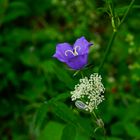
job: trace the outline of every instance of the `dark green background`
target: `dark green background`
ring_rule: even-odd
[[[106,11],[108,11],[108,6],[105,1],[101,0],[15,0],[0,0],[0,139],[3,140],[92,140],[90,139],[104,140],[103,134],[101,129],[94,133],[96,126],[89,114],[76,109],[70,98],[70,92],[78,82],[80,74],[73,77],[74,71],[70,70],[67,66],[52,57],[55,52],[56,43],[65,42],[74,43],[78,37],[85,36],[88,41],[94,42],[94,46],[90,48],[89,63],[94,66],[84,71],[84,75],[89,75],[97,71],[102,60],[109,40],[113,31],[110,18]],[[106,100],[101,104],[96,112],[103,119],[107,133],[107,140],[140,140],[140,52],[140,3],[136,0],[132,9],[118,32],[110,53],[102,70],[102,78],[106,89],[105,96]],[[121,19],[131,0],[113,0],[115,15]]]

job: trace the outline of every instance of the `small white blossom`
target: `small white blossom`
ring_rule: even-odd
[[[104,93],[105,89],[101,81],[102,79],[100,75],[97,74],[99,73],[93,73],[95,74],[91,74],[89,79],[86,77],[83,78],[79,80],[80,83],[76,85],[75,86],[75,90],[71,92],[71,97],[72,101],[76,101],[76,107],[77,105],[77,101],[78,99],[78,103],[82,103],[83,106],[84,104],[84,106],[83,110],[84,108],[87,112],[88,111],[92,112],[93,109],[97,109],[97,107],[104,99],[104,95],[100,94],[103,93]]]

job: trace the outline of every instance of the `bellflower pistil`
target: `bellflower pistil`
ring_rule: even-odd
[[[73,46],[69,45],[71,44],[65,43],[61,43],[57,44],[56,49],[56,51],[54,55],[52,56],[58,59],[60,61],[65,63],[71,68],[75,70],[77,70],[81,69],[87,64],[89,49],[90,46],[94,44],[88,42],[85,38],[86,37],[82,37],[78,39],[77,39]]]
[[[66,50],[65,53],[66,56],[68,56],[67,52],[71,53],[73,56],[77,56],[78,55],[77,48],[81,49],[80,48],[80,46],[76,46],[74,49],[74,51],[70,50]]]

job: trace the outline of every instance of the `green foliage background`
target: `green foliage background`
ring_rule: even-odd
[[[51,57],[55,51],[56,44],[62,42],[68,42],[72,44],[78,37],[85,36],[90,41],[94,42],[94,46],[90,49],[89,62],[94,67],[84,71],[84,75],[89,75],[97,70],[103,58],[106,47],[113,31],[110,18],[106,11],[108,11],[108,7],[105,1],[101,0],[28,0],[0,0],[0,80],[0,139],[3,140],[92,140],[90,139],[105,140],[101,129],[94,133],[95,125],[90,115],[75,108],[74,104],[70,98],[70,92],[78,81],[80,75],[73,76],[74,72],[62,63]],[[104,83],[106,90],[105,96],[106,100],[101,104],[96,112],[103,119],[107,133],[107,140],[140,140],[140,52],[140,4],[137,0],[120,29],[118,33],[107,60],[102,70],[103,83]],[[121,19],[131,0],[113,0],[115,15]]]

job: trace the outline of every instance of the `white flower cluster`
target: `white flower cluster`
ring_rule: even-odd
[[[80,83],[75,86],[75,90],[71,92],[71,97],[72,101],[76,101],[75,105],[79,108],[88,111],[92,112],[93,109],[97,109],[97,107],[104,99],[104,95],[100,94],[103,93],[104,93],[105,89],[101,81],[102,79],[100,75],[97,74],[99,73],[93,73],[95,74],[91,74],[89,79],[86,77],[85,77],[82,79],[80,79]]]

